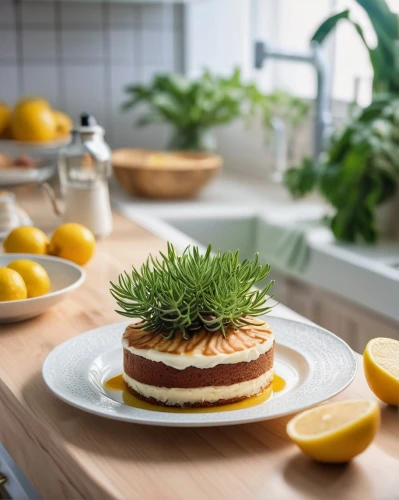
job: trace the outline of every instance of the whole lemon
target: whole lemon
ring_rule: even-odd
[[[26,286],[28,298],[37,297],[48,293],[50,286],[50,279],[45,269],[39,264],[31,260],[19,259],[21,260],[15,260],[8,264],[7,268],[11,269],[20,274],[24,281]]]
[[[49,248],[49,254],[57,256],[75,262],[76,264],[83,265],[87,263],[93,255],[95,248],[95,239],[93,233],[83,225],[75,223],[67,223],[58,227],[54,232],[51,238]]]
[[[29,226],[22,226],[11,231],[5,240],[3,246],[6,253],[23,253],[46,254],[49,242],[45,233],[37,228]]]
[[[27,100],[17,105],[11,115],[11,128],[13,136],[18,140],[25,141],[48,141],[54,139],[56,132],[56,124],[53,113],[48,104],[42,100]]]
[[[52,110],[53,114],[56,124],[56,138],[61,138],[67,136],[70,132],[72,128],[73,124],[71,118],[67,115],[57,110]]]
[[[19,273],[11,269],[5,268],[0,268],[0,302],[4,301],[21,300],[27,298],[27,288],[23,279]]]
[[[0,101],[0,136],[2,136],[6,130],[7,126],[9,125],[11,114],[10,108],[8,106],[5,102]]]
[[[29,94],[24,96],[18,100],[15,106],[15,108],[23,104],[34,101],[36,102],[40,102],[47,106],[49,108],[51,108],[50,103],[43,97],[39,95]]]

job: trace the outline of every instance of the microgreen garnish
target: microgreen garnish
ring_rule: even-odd
[[[239,261],[239,251],[211,254],[210,244],[203,255],[197,247],[187,247],[182,255],[178,255],[172,244],[168,243],[167,254],[160,252],[159,257],[150,256],[139,270],[133,268],[130,276],[126,271],[118,276],[118,285],[111,282],[111,292],[121,310],[115,312],[127,317],[138,318],[143,320],[134,327],[158,333],[171,339],[176,331],[180,330],[184,338],[188,338],[203,327],[210,332],[221,330],[224,336],[228,327],[238,328],[251,323],[249,316],[259,316],[268,312],[271,308],[266,305],[267,295],[273,284],[273,280],[261,289],[253,289],[254,285],[265,279],[270,270],[269,264],[259,264],[257,253],[252,260]]]

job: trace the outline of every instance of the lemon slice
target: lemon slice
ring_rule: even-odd
[[[337,463],[347,462],[362,452],[369,446],[377,432],[380,424],[380,410],[377,402],[370,400],[350,400],[331,403],[308,410],[299,414],[289,421],[287,425],[287,434],[301,449],[307,455],[320,462]]]
[[[369,341],[364,352],[364,370],[367,381],[371,389],[378,398],[389,405],[399,406],[399,341],[388,338],[376,338]]]

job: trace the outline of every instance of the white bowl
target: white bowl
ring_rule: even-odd
[[[84,270],[79,266],[67,260],[56,257],[32,254],[14,253],[0,254],[0,267],[5,267],[11,262],[17,259],[28,259],[36,262],[43,266],[49,275],[51,286],[48,294],[38,297],[21,300],[0,302],[0,323],[7,323],[19,321],[35,317],[61,301],[66,295],[76,289],[84,283],[86,275]]]

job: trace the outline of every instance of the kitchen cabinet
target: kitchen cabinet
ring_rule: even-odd
[[[344,340],[357,352],[362,353],[368,341],[376,337],[387,337],[399,340],[399,325],[351,302],[343,299],[318,287],[306,284],[295,278],[288,277],[281,273],[274,272],[272,278],[276,279],[275,290],[275,298],[295,311],[334,333]]]

